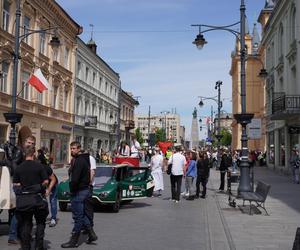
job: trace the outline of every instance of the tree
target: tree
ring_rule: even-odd
[[[222,137],[220,143],[221,145],[226,146],[230,146],[231,144],[232,139],[232,135],[230,131],[226,129],[222,129],[221,132]]]
[[[158,130],[157,128],[155,135],[156,143],[160,141],[161,142],[165,142],[166,140],[165,130],[161,128],[159,128]]]
[[[140,128],[137,128],[135,131],[135,135],[137,140],[140,144],[144,143],[144,140],[142,134],[140,130]]]

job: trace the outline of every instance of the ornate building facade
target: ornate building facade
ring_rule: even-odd
[[[75,117],[74,140],[81,142],[85,149],[90,149],[94,153],[100,149],[107,151],[115,149],[118,141],[120,121],[119,117],[120,81],[119,74],[114,71],[103,59],[96,54],[96,44],[92,39],[86,44],[79,38],[77,39],[78,47],[76,55],[76,71],[75,94]],[[129,115],[133,115],[133,110],[131,110]]]
[[[292,148],[296,148],[300,149],[300,84],[300,73],[298,67],[300,65],[299,46],[299,39],[300,35],[299,31],[300,19],[299,11],[300,7],[300,2],[296,0],[283,0],[279,1],[266,1],[265,7],[261,12],[259,20],[262,25],[262,46],[264,47],[266,68],[268,73],[265,87],[266,91],[266,117],[267,139],[267,164],[284,172],[289,171],[289,160]]]
[[[56,34],[60,41],[60,48],[52,50],[49,44],[52,35],[47,32],[39,32],[26,36],[21,40],[20,47],[21,58],[19,64],[17,84],[17,91],[19,94],[17,100],[17,112],[23,114],[23,119],[17,126],[20,141],[22,137],[29,133],[33,133],[37,139],[37,147],[44,146],[48,148],[55,163],[64,163],[68,162],[69,150],[69,145],[72,135],[73,122],[74,90],[75,55],[76,47],[76,36],[82,32],[82,28],[53,0],[47,0],[41,1],[37,0],[21,1],[21,35],[28,33],[32,30],[37,30],[48,29],[52,27],[57,27]],[[14,50],[14,45],[16,1],[0,0],[0,12],[3,16],[0,20],[0,67],[1,72],[0,87],[0,109],[1,113],[10,111],[12,99],[12,89],[13,67],[12,54]],[[27,84],[29,78],[36,68],[40,68],[52,87],[52,90],[47,90],[40,94],[34,88]],[[7,140],[10,128],[8,123],[6,123],[4,118],[1,114],[0,119],[0,142]],[[53,29],[48,32],[54,32]]]

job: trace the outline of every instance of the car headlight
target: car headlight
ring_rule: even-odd
[[[106,198],[109,194],[109,192],[102,192],[98,195],[102,198]]]

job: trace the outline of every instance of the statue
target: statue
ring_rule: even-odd
[[[197,118],[197,110],[195,106],[193,113],[193,118]]]

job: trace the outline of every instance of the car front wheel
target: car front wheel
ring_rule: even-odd
[[[59,205],[60,211],[66,211],[67,209],[68,203],[66,202],[59,202]]]
[[[119,190],[116,195],[115,203],[112,205],[112,211],[116,213],[118,213],[120,208],[121,202],[121,193]]]

